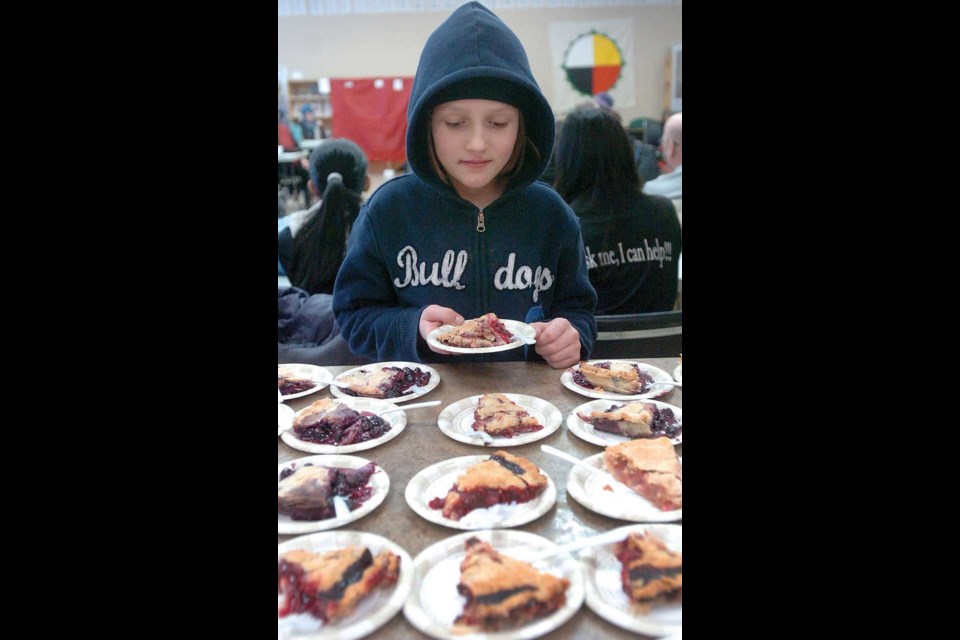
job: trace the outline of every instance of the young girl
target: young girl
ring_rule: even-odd
[[[461,6],[429,37],[421,56],[410,98],[406,147],[410,173],[391,180],[378,189],[362,209],[336,282],[333,305],[337,321],[353,352],[382,361],[465,361],[543,359],[555,368],[565,368],[590,355],[596,336],[595,293],[588,280],[583,245],[576,216],[554,191],[535,181],[549,162],[554,140],[555,116],[533,77],[521,42],[501,20],[476,1]],[[457,325],[490,312],[502,318],[530,322],[537,331],[535,348],[515,349],[488,354],[445,356],[426,342],[427,334],[443,324]]]
[[[311,208],[290,214],[288,227],[278,232],[278,250],[280,262],[293,286],[306,290],[309,294],[332,293],[335,279],[345,253],[347,237],[360,209],[361,195],[370,185],[366,155],[355,143],[346,139],[332,139],[317,147],[310,156],[308,186],[311,192],[322,200]]]

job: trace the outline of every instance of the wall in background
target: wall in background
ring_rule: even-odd
[[[336,4],[302,0],[288,3],[278,2],[278,63],[286,66],[290,78],[348,77],[411,76],[415,74],[420,53],[428,35],[462,2],[458,0],[370,0],[366,3],[340,1],[342,7],[352,7],[353,13],[317,13]],[[549,36],[551,22],[587,21],[592,19],[633,21],[633,54],[623,72],[631,73],[634,82],[636,106],[615,105],[626,123],[637,117],[661,118],[666,88],[666,66],[673,44],[682,42],[682,2],[631,2],[627,0],[513,0],[512,6],[527,6],[531,8],[508,9],[509,0],[485,2],[517,34],[526,49],[534,75],[548,100],[554,102],[554,75]],[[405,1],[416,8],[412,11],[397,12],[390,9]],[[383,12],[355,12],[363,7]],[[435,5],[443,10],[430,10]]]

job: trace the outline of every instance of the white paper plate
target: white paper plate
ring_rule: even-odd
[[[525,640],[541,636],[559,627],[572,617],[582,605],[585,595],[583,571],[581,565],[568,553],[560,554],[532,563],[538,569],[569,580],[570,584],[566,592],[566,604],[550,615],[512,630],[486,634],[480,633],[463,635],[452,628],[455,620],[462,612],[466,598],[458,593],[456,588],[460,578],[459,566],[465,555],[465,541],[473,536],[490,543],[498,552],[520,560],[531,553],[557,548],[553,542],[531,533],[511,530],[488,530],[465,533],[448,538],[429,547],[419,554],[413,563],[416,569],[415,587],[404,607],[404,615],[412,625],[427,635],[444,640],[485,639],[508,640]]]
[[[381,417],[392,426],[391,430],[380,437],[375,439],[343,446],[307,442],[299,439],[292,429],[282,432],[281,437],[284,442],[293,448],[311,453],[326,454],[344,454],[373,448],[391,440],[399,435],[404,429],[407,423],[406,411],[395,411]],[[391,402],[366,398],[356,398],[347,397],[336,400],[360,412],[365,410],[375,414],[379,414],[387,410],[400,408]],[[304,408],[295,415],[299,415],[308,408]]]
[[[621,579],[621,563],[613,554],[616,542],[580,551],[579,555],[584,569],[586,584],[586,603],[593,611],[609,622],[629,631],[650,636],[682,634],[682,598],[667,602],[654,602],[647,604],[634,604],[623,590]],[[670,549],[682,553],[682,525],[670,524],[651,524],[647,525],[631,525],[615,530],[623,533],[624,540],[631,531],[651,533],[664,541]]]
[[[548,485],[538,497],[526,503],[497,504],[492,507],[473,510],[458,521],[447,518],[442,515],[442,509],[431,509],[428,503],[436,497],[444,498],[459,476],[463,474],[467,468],[489,458],[489,454],[453,458],[430,466],[417,473],[406,486],[405,497],[408,504],[418,515],[431,522],[456,529],[471,530],[515,527],[535,520],[551,509],[555,503],[557,494],[555,484],[544,470],[539,470],[547,477]]]
[[[624,403],[618,401],[602,400],[595,400],[583,404],[573,409],[567,419],[567,424],[569,431],[578,437],[588,442],[605,447],[632,440],[627,436],[596,430],[593,425],[584,421],[579,416],[580,412],[587,415],[595,411],[607,411],[610,407]],[[673,405],[649,399],[643,401],[655,405],[661,409],[671,409],[676,417],[682,422],[682,409]],[[676,437],[671,439],[671,443],[675,445],[682,444],[682,430]]]
[[[278,437],[285,431],[291,428],[295,414],[294,410],[290,407],[282,403],[278,403]]]
[[[522,445],[542,439],[556,431],[562,423],[562,413],[552,404],[537,397],[521,394],[505,393],[504,395],[523,408],[545,428],[538,431],[521,433],[511,438],[501,437],[494,437],[482,431],[475,431],[472,426],[474,419],[474,413],[482,394],[465,398],[446,407],[438,416],[438,423],[442,432],[455,440],[469,444],[498,448]]]
[[[449,332],[457,328],[452,325],[442,325],[428,334],[427,341],[431,346],[453,353],[464,354],[474,354],[504,351],[524,346],[524,342],[515,338],[507,344],[489,347],[473,348],[456,347],[443,344],[437,339],[441,334]],[[536,329],[530,325],[519,321],[500,319],[504,326],[513,334],[519,333],[528,338],[534,339],[536,335]]]
[[[421,397],[438,386],[440,379],[439,373],[433,368],[423,364],[397,361],[372,364],[354,368],[339,374],[334,380],[341,382],[344,377],[358,373],[364,370],[369,372],[386,367],[394,367],[415,369],[419,367],[422,371],[430,373],[430,381],[422,387],[416,386],[411,387],[403,396],[382,399],[389,402],[400,403]],[[334,396],[341,398],[362,397],[360,396],[351,396],[338,387],[331,385],[330,390]]]
[[[321,531],[339,527],[357,520],[368,514],[383,502],[389,490],[390,482],[388,474],[378,465],[369,480],[369,485],[373,490],[370,498],[357,509],[351,512],[348,517],[340,519],[334,517],[323,520],[293,520],[289,516],[278,514],[278,534],[289,535]],[[358,469],[371,462],[361,457],[342,455],[319,455],[304,457],[278,464],[278,481],[281,471],[294,466],[301,467],[306,463],[311,463],[316,466],[335,467]]]
[[[313,552],[321,552],[351,546],[366,546],[374,557],[384,549],[400,556],[399,577],[395,584],[388,587],[377,587],[365,598],[360,601],[352,613],[323,626],[319,619],[307,614],[291,615],[278,619],[278,639],[319,640],[355,640],[368,635],[383,626],[402,608],[413,587],[414,565],[410,555],[401,547],[392,541],[377,535],[354,531],[338,531],[318,533],[293,539],[278,545],[278,556],[290,550],[301,549]]]
[[[674,369],[673,374],[674,379],[678,382],[682,382],[682,363]]]
[[[576,464],[569,473],[567,483],[567,494],[588,509],[602,515],[634,522],[668,522],[682,519],[682,509],[662,511],[641,496],[605,474],[595,474]],[[603,454],[599,453],[584,460],[585,463],[596,468],[603,469]],[[613,491],[603,489],[609,485]],[[682,457],[680,463],[682,467]]]
[[[313,365],[305,364],[280,364],[278,367],[278,374],[287,374],[296,378],[313,380],[318,385],[308,390],[300,392],[282,396],[283,401],[302,397],[324,389],[333,378],[332,374],[325,368]]]
[[[579,363],[567,369],[561,376],[561,383],[570,390],[587,397],[601,399],[624,400],[633,400],[654,398],[669,392],[674,388],[670,385],[657,385],[656,381],[672,382],[673,378],[666,371],[654,366],[633,360],[600,359],[585,361],[589,364],[594,365],[604,362],[619,362],[639,365],[639,369],[652,377],[655,382],[645,394],[627,395],[604,390],[594,390],[585,388],[573,382],[573,372],[579,368]]]

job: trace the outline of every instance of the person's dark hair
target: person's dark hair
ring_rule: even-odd
[[[638,172],[631,137],[614,116],[601,108],[575,109],[566,117],[555,149],[556,173],[554,187],[561,197],[576,210],[612,213],[627,211],[641,194],[643,181]],[[616,223],[612,221],[608,231],[608,236]]]
[[[368,164],[365,154],[355,143],[346,139],[332,139],[324,142],[312,152],[309,163],[311,180],[322,195],[322,202],[317,212],[310,216],[293,239],[293,248],[288,276],[292,284],[311,293],[332,293],[335,279],[346,251],[346,239],[359,212]]]

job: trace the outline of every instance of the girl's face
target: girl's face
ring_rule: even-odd
[[[481,207],[486,206],[502,193],[503,186],[496,179],[511,157],[517,140],[520,116],[518,108],[500,102],[478,99],[470,99],[443,103],[433,110],[431,121],[432,136],[437,157],[459,195]]]

